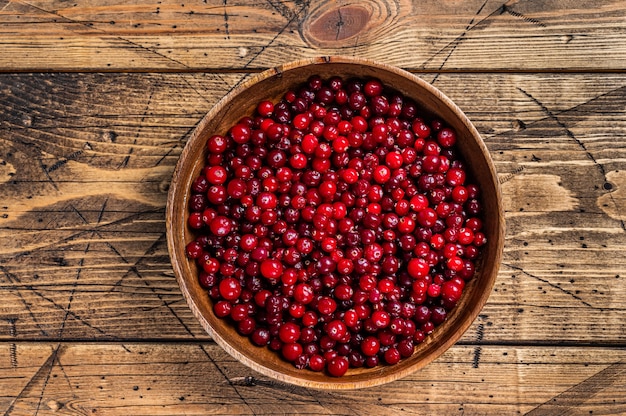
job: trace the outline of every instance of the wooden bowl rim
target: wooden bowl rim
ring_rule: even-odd
[[[380,385],[402,378],[422,368],[437,358],[452,346],[464,334],[483,308],[489,297],[497,276],[503,252],[505,227],[501,191],[495,168],[489,152],[480,135],[474,126],[458,106],[437,88],[411,73],[396,67],[367,59],[338,56],[322,56],[309,59],[298,60],[265,70],[240,83],[215,104],[194,129],[186,143],[173,173],[166,206],[166,229],[168,249],[176,278],[185,299],[193,314],[213,340],[233,357],[255,371],[283,382],[305,387],[327,390],[355,389]],[[476,303],[459,318],[460,326],[456,332],[447,333],[447,338],[438,341],[438,347],[410,365],[387,367],[380,367],[394,370],[378,371],[379,367],[365,370],[371,378],[354,381],[348,377],[336,378],[326,376],[325,381],[312,380],[283,373],[252,359],[238,350],[225,340],[212,326],[198,308],[193,294],[189,291],[185,277],[186,273],[180,262],[189,262],[185,256],[178,253],[177,247],[186,243],[179,238],[184,234],[177,235],[177,224],[180,219],[175,211],[175,201],[182,196],[184,201],[179,205],[186,208],[187,204],[188,189],[183,189],[184,179],[181,174],[196,142],[206,136],[204,130],[209,122],[214,117],[234,99],[253,85],[275,76],[279,76],[288,71],[308,66],[326,64],[345,64],[365,66],[388,72],[414,83],[432,95],[453,113],[463,125],[480,150],[492,181],[497,213],[497,239],[489,276],[480,276],[486,280],[485,290],[480,294]],[[431,344],[434,338],[432,333],[423,344]],[[308,370],[301,370],[304,377]]]

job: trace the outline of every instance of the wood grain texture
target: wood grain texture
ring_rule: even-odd
[[[622,0],[429,0],[421,1],[223,0],[161,1],[82,0],[0,0],[0,341],[0,412],[7,415],[341,414],[542,415],[626,415],[626,255],[626,8]],[[173,168],[191,131],[207,111],[233,87],[260,70],[297,59],[335,54],[375,59],[414,71],[452,98],[475,123],[495,161],[504,195],[507,226],[504,260],[489,302],[458,344],[421,371],[384,386],[357,391],[323,392],[282,384],[251,371],[227,355],[200,327],[183,299],[170,266],[165,239],[165,200]]]
[[[39,414],[171,415],[176,414],[319,414],[386,415],[435,413],[440,414],[577,414],[618,414],[626,411],[626,351],[619,349],[593,349],[569,347],[482,347],[479,364],[474,361],[474,348],[457,345],[426,368],[405,378],[381,387],[344,392],[326,392],[285,385],[254,372],[235,361],[214,344],[91,344],[17,343],[14,366],[6,348],[0,350],[0,410],[10,415]],[[440,380],[443,373],[455,374],[454,379]]]
[[[210,0],[185,2],[166,0],[157,3],[144,0],[87,2],[2,0],[0,4],[0,67],[4,71],[108,71],[112,70],[173,71],[216,69],[254,69],[271,67],[287,61],[324,55],[345,55],[378,60],[405,68],[423,70],[622,70],[626,64],[626,13],[622,0],[553,0],[547,1],[453,0],[413,2],[408,0],[379,0],[328,2],[320,0],[268,1],[227,1]]]
[[[5,340],[68,340],[209,339],[190,313],[173,276],[165,243],[164,204],[173,167],[190,131],[214,103],[243,78],[240,74],[29,74],[0,76],[0,196],[0,284],[5,300],[0,307],[0,339]],[[474,345],[487,343],[624,345],[626,341],[624,271],[624,241],[626,124],[622,116],[626,107],[626,78],[622,75],[519,75],[439,74],[434,83],[460,105],[483,135],[496,163],[504,193],[507,228],[504,261],[488,304],[461,342]],[[468,98],[470,91],[489,91]]]

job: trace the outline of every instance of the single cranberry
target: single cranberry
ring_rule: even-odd
[[[431,133],[431,129],[430,128],[423,120],[419,119],[415,119],[412,124],[412,131],[420,138],[424,139],[429,137]]]
[[[214,304],[213,310],[216,316],[220,318],[223,318],[229,316],[232,308],[232,306],[230,302],[225,300],[220,300]]]
[[[294,343],[286,343],[282,345],[281,352],[282,356],[289,362],[295,362],[298,357],[302,355],[302,345],[298,343],[292,342]]]
[[[317,303],[317,308],[319,312],[323,315],[329,315],[335,312],[335,311],[337,307],[336,301],[329,297],[325,296],[324,295]]]
[[[382,94],[383,90],[383,86],[380,80],[376,79],[371,79],[365,83],[364,88],[363,86],[363,91],[366,95],[370,97],[379,96]]]
[[[230,233],[232,229],[232,225],[231,220],[226,217],[222,216],[217,216],[211,221],[210,225],[210,229],[212,233],[216,236],[220,237],[224,237]]]
[[[281,341],[285,343],[294,343],[299,339],[301,334],[300,329],[295,323],[287,322],[280,326],[278,335]]]
[[[264,328],[258,328],[254,330],[254,331],[251,335],[251,340],[255,345],[260,346],[264,346],[268,344],[270,340],[270,333],[268,329]]]
[[[373,356],[377,354],[380,348],[380,344],[378,339],[374,336],[367,336],[363,341],[361,345],[361,350],[364,355],[369,356]]]
[[[251,133],[250,127],[242,123],[240,123],[235,125],[230,129],[229,133],[233,140],[235,142],[239,144],[247,143],[249,141]]]
[[[456,134],[454,130],[450,128],[445,127],[438,131],[437,136],[437,140],[439,144],[443,147],[448,148],[453,147],[456,142]]]
[[[334,320],[329,322],[326,326],[326,332],[331,339],[338,341],[342,340],[346,336],[347,332],[347,327],[345,323],[339,320]]]
[[[265,277],[269,279],[278,279],[281,275],[283,271],[283,267],[279,260],[267,259],[262,262],[260,268],[261,274]]]
[[[397,348],[393,347],[387,349],[384,354],[384,359],[387,364],[391,365],[396,364],[400,361],[401,357],[401,356]]]
[[[341,377],[347,372],[349,365],[347,358],[339,356],[330,360],[327,364],[327,370],[328,374],[334,377]]]
[[[374,180],[378,183],[382,184],[387,182],[390,180],[391,176],[391,171],[388,167],[384,165],[380,165],[375,169],[373,174]]]
[[[236,299],[240,296],[242,289],[239,281],[234,278],[224,278],[219,284],[219,293],[225,300],[232,301]]]
[[[209,151],[214,154],[220,154],[226,151],[228,147],[228,140],[226,137],[219,135],[214,135],[209,138],[207,142],[207,147]]]
[[[389,315],[386,311],[380,310],[374,311],[371,318],[374,325],[378,328],[385,328],[389,325],[391,320]]]
[[[313,354],[309,359],[309,369],[316,372],[320,372],[325,368],[326,364],[326,362],[325,358],[318,354]]]
[[[430,266],[424,259],[420,258],[414,258],[409,261],[407,268],[408,272],[414,279],[418,279],[423,278],[428,274],[430,270]]]

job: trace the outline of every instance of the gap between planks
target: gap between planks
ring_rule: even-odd
[[[254,74],[259,73],[274,67],[252,68],[162,68],[157,67],[151,68],[103,68],[99,67],[91,68],[64,68],[34,67],[25,69],[7,69],[0,68],[0,74],[39,74],[46,73],[51,74],[74,73],[130,74],[136,73],[143,74],[173,74],[177,73],[184,74],[206,73],[225,74]],[[540,74],[571,75],[582,74],[626,74],[626,68],[595,68],[591,69],[579,68],[571,68],[509,69],[483,69],[475,68],[453,69],[420,69],[404,67],[399,68],[416,75],[427,74],[494,74],[517,75]]]
[[[178,345],[203,345],[210,344],[217,345],[212,339],[208,338],[186,339],[133,338],[107,339],[57,339],[53,338],[31,339],[18,339],[12,338],[0,339],[0,346],[12,344],[51,344],[74,345],[103,345],[144,344],[142,345],[154,344],[175,346]],[[462,347],[484,347],[488,348],[492,347],[496,348],[500,347],[523,348],[567,348],[622,349],[626,349],[626,342],[602,342],[596,343],[592,342],[566,341],[560,342],[524,341],[519,342],[515,341],[480,341],[482,340],[473,341],[463,340],[454,344],[451,348],[455,346]]]

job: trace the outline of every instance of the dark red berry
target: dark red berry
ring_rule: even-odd
[[[283,267],[281,263],[277,260],[271,259],[267,259],[269,260],[265,260],[261,263],[260,270],[262,275],[267,278],[272,279],[278,279],[281,275],[283,271]]]
[[[348,360],[344,357],[335,357],[328,362],[327,367],[328,374],[334,377],[340,377],[344,375],[347,371],[349,366]]]

